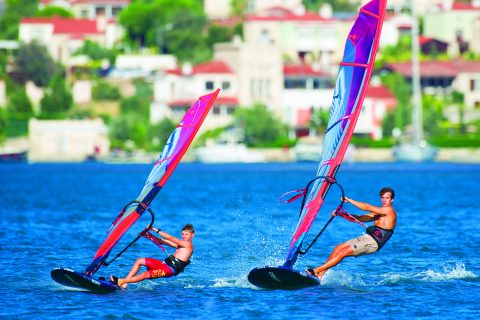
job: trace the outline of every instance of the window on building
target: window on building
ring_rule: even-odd
[[[189,107],[185,106],[187,107],[176,107],[172,108],[172,114],[174,118],[179,118],[183,117],[185,113],[188,109]]]
[[[213,81],[207,81],[206,80],[205,85],[206,90],[212,90],[214,88],[214,84]]]
[[[260,42],[264,44],[269,44],[273,42],[271,38],[268,30],[264,29],[261,31],[260,38]]]
[[[305,89],[307,84],[306,83],[306,79],[292,78],[288,78],[290,79],[285,79],[284,84],[285,89]]]
[[[471,79],[470,82],[470,91],[474,92],[475,91],[480,91],[480,79]]]
[[[88,9],[82,9],[80,12],[80,17],[83,18],[89,18],[89,13]]]
[[[96,16],[100,16],[101,15],[105,16],[106,11],[105,7],[97,7],[96,6],[95,11]]]
[[[119,14],[122,9],[121,7],[113,7],[112,10],[112,16],[114,17],[118,17]]]
[[[222,90],[226,90],[230,88],[230,82],[228,81],[223,81],[222,84]]]
[[[330,88],[330,89],[335,87],[335,81],[334,83],[332,79],[319,78],[315,78],[313,81],[313,88],[316,89],[326,89]]]

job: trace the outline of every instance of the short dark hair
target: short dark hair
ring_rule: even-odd
[[[384,195],[385,193],[390,192],[391,194],[391,198],[394,199],[395,197],[395,193],[393,189],[389,187],[383,187],[379,192],[380,197]]]
[[[188,231],[192,233],[195,233],[194,228],[192,224],[186,224],[182,229],[182,231]]]

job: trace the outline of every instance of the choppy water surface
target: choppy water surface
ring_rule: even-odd
[[[296,291],[271,291],[257,289],[248,283],[247,274],[253,267],[283,263],[301,203],[281,204],[278,198],[285,192],[303,187],[316,173],[316,164],[207,165],[181,164],[153,203],[158,226],[177,236],[185,222],[196,226],[195,251],[191,264],[180,277],[133,284],[125,291],[102,295],[70,290],[55,283],[50,277],[51,268],[60,266],[82,271],[89,264],[107,229],[123,205],[138,195],[150,170],[150,165],[60,164],[0,164],[0,258],[3,274],[0,318],[69,318],[134,319],[161,318],[177,319],[196,318],[241,319],[325,319],[329,318],[348,319],[370,318],[381,319],[417,318],[434,319],[479,319],[480,282],[478,185],[480,178],[480,165],[426,164],[422,165],[392,164],[355,164],[342,167],[337,177],[349,197],[379,205],[378,190],[383,186],[392,186],[397,194],[394,204],[398,214],[398,226],[390,242],[378,253],[367,257],[349,258],[327,273],[321,286]],[[324,261],[336,244],[363,233],[362,227],[336,218],[307,255],[299,259],[296,266],[301,269],[317,265]],[[164,253],[144,239],[139,242],[113,264],[99,271],[98,275],[125,275],[136,258],[142,256],[164,257]],[[326,209],[318,218],[312,229],[319,231],[329,214]],[[333,188],[326,205],[335,206],[339,199]],[[350,206],[350,212],[358,212]]]

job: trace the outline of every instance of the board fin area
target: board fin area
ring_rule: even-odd
[[[51,271],[51,276],[54,281],[65,286],[81,289],[97,293],[108,293],[113,292],[118,290],[122,290],[122,288],[108,280],[99,279],[88,276],[86,274],[69,269],[65,268],[56,268]]]
[[[266,266],[261,268],[255,268],[251,270],[248,276],[248,281],[258,287],[266,289],[298,289],[320,285],[320,279],[314,276],[286,267],[272,267]]]

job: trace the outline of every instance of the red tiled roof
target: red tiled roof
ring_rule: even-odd
[[[193,72],[194,74],[201,73],[233,73],[232,69],[226,64],[222,61],[212,61],[193,66]]]
[[[454,2],[452,6],[452,10],[480,10],[480,6],[476,6],[471,3],[463,2]]]
[[[228,65],[221,61],[213,61],[209,62],[203,63],[193,66],[191,74],[210,74],[214,73],[227,74],[232,74],[233,72],[231,68]],[[167,73],[176,75],[181,76],[183,73],[181,68],[176,68],[174,69],[167,70]]]
[[[377,85],[379,86],[369,86],[367,89],[366,93],[366,97],[374,98],[379,99],[395,99],[395,97],[393,94],[386,86],[382,85]]]
[[[239,100],[236,97],[220,96],[215,100],[215,104],[220,105],[237,105],[239,104]]]
[[[395,96],[386,86],[382,85],[378,85],[374,86],[372,85],[367,88],[366,97],[367,98],[374,100],[382,100],[388,110],[393,110],[397,104],[397,100]]]
[[[455,77],[461,72],[480,72],[480,61],[470,61],[458,59],[457,60],[445,61],[424,61],[420,62],[420,71],[422,76],[435,77]],[[411,77],[412,73],[411,66],[411,62],[405,62],[403,63],[392,63],[387,65],[386,67],[404,76]]]
[[[306,11],[303,14],[299,15],[296,14],[290,10],[280,7],[274,7],[262,14],[261,15],[257,14],[248,15],[246,18],[246,21],[331,21],[336,19],[325,18],[314,12]]]
[[[284,75],[291,76],[329,76],[328,74],[323,72],[314,70],[311,65],[303,64],[285,64],[283,68]]]
[[[398,29],[403,30],[410,30],[412,26],[410,25],[412,24],[400,24],[402,25],[398,25]]]
[[[47,18],[41,17],[34,17],[30,18],[25,18],[21,19],[21,24],[52,24],[54,28],[53,34],[71,34],[76,36],[90,34],[96,34],[100,33],[97,28],[97,23],[95,20],[79,19],[70,19],[58,17]]]
[[[226,27],[232,27],[238,24],[241,24],[242,22],[240,18],[236,17],[230,17],[226,19],[213,19],[212,22],[215,25]]]
[[[177,100],[173,100],[168,102],[168,105],[173,108],[178,107],[183,107],[192,105],[195,102],[194,99],[181,99]]]
[[[235,97],[223,96],[219,96],[215,101],[215,105],[237,105],[239,104],[239,100]],[[169,102],[168,103],[169,106],[173,108],[178,107],[183,107],[192,105],[195,102],[194,99],[180,99],[178,100],[173,100]]]
[[[435,42],[440,43],[447,44],[446,42],[436,39],[428,37],[423,36],[419,36],[419,44],[422,45],[423,45],[430,42]]]
[[[419,36],[418,38],[420,46],[421,45],[422,45],[431,41],[432,40],[434,39],[427,37],[423,36]]]

